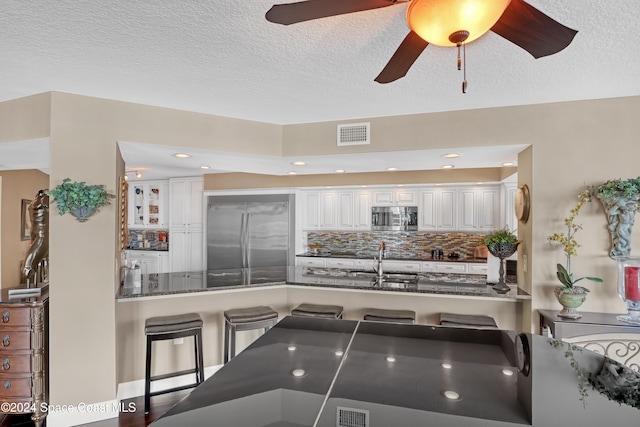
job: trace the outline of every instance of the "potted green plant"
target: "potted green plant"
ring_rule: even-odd
[[[610,257],[614,258],[625,257],[629,256],[631,247],[631,235],[636,213],[639,207],[640,195],[640,177],[637,178],[609,180],[595,187],[594,192],[603,205],[607,215],[608,227],[611,238],[611,242]]]
[[[584,302],[589,291],[586,287],[575,284],[585,279],[598,283],[602,283],[603,279],[596,277],[574,277],[572,270],[571,262],[572,256],[577,256],[577,248],[580,247],[575,238],[576,233],[583,228],[581,225],[574,222],[584,204],[591,201],[591,194],[589,190],[585,190],[578,194],[578,201],[576,205],[570,212],[570,214],[564,221],[568,231],[561,233],[554,233],[548,237],[548,241],[551,245],[555,243],[562,245],[566,260],[564,265],[558,262],[556,275],[562,286],[555,287],[554,292],[563,309],[558,315],[562,317],[574,319],[581,317],[581,314],[577,312],[577,308]]]
[[[483,242],[487,247],[490,253],[500,259],[499,279],[499,283],[493,287],[496,291],[503,292],[510,290],[510,288],[505,284],[504,277],[504,259],[509,257],[515,253],[520,242],[518,240],[516,235],[512,232],[505,228],[493,232],[487,235],[483,238]]]
[[[47,194],[53,197],[52,202],[57,204],[59,214],[71,213],[81,222],[85,221],[92,215],[98,211],[100,207],[110,204],[110,200],[116,196],[108,193],[103,185],[88,185],[84,182],[71,182],[70,178],[65,178],[62,183],[53,189],[48,191]]]

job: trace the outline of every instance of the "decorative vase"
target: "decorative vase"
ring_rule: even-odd
[[[578,288],[567,289],[560,287],[556,287],[554,291],[556,298],[563,308],[557,315],[560,317],[571,319],[577,319],[583,316],[576,310],[586,301],[587,292]]]
[[[515,253],[520,242],[514,243],[495,243],[489,246],[488,247],[489,252],[494,256],[500,259],[499,278],[499,282],[493,286],[493,289],[499,292],[506,292],[510,290],[509,286],[506,285],[504,279],[504,259],[509,257]]]
[[[607,214],[608,228],[611,239],[610,257],[614,259],[629,256],[631,247],[631,236],[639,199],[635,197],[628,198],[624,197],[617,197],[605,198],[599,197]]]
[[[96,209],[94,208],[90,208],[86,206],[80,206],[70,211],[70,213],[76,217],[79,222],[83,222],[87,221],[89,217],[93,215],[96,211]]]
[[[640,257],[624,257],[618,259],[618,295],[625,303],[627,307],[627,315],[616,316],[618,320],[636,325],[640,325]]]

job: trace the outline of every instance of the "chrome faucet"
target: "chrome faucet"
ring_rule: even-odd
[[[383,276],[383,272],[382,261],[385,255],[385,244],[382,240],[379,245],[379,248],[377,257],[374,256],[374,260],[376,261],[376,269],[377,275],[380,280],[382,280]]]

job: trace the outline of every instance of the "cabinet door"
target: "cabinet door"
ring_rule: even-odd
[[[204,264],[203,257],[204,259],[203,237],[204,235],[202,230],[191,229],[187,233],[187,265],[188,271],[202,271],[204,268]]]
[[[476,199],[477,197],[477,192],[476,188],[460,188],[458,191],[458,229],[467,231],[470,230],[477,230],[478,226],[477,203]]]
[[[145,201],[144,197],[145,193],[145,188],[144,183],[140,182],[130,184],[129,189],[129,201],[128,224],[129,228],[145,228],[147,215],[146,217]]]
[[[319,228],[324,229],[336,229],[336,217],[337,219],[336,210],[336,192],[321,192],[319,200],[320,204],[319,209]]]
[[[419,200],[420,200],[419,207],[419,217],[418,228],[421,230],[437,230],[437,200],[436,189],[432,190],[426,190],[420,191]]]
[[[457,193],[455,189],[439,189],[437,193],[438,213],[437,212],[438,228],[441,231],[453,231],[456,229],[457,205]]]
[[[380,190],[373,190],[373,206],[388,206],[392,205],[394,201],[393,198],[393,189],[382,189]]]
[[[171,272],[182,272],[187,271],[187,233],[186,229],[176,230],[178,229],[172,229],[170,233],[170,256]]]
[[[500,205],[498,188],[480,188],[478,191],[478,229],[484,231],[492,231],[500,228],[500,224],[499,207]]]
[[[337,225],[339,229],[354,229],[354,195],[353,191],[343,191],[337,193],[338,206],[337,207]]]
[[[188,183],[186,179],[170,179],[170,192],[171,202],[170,207],[170,227],[186,226],[187,222],[187,209],[188,187]]]
[[[187,226],[194,228],[203,228],[203,190],[204,182],[203,178],[192,178],[187,181],[188,194],[187,209]]]
[[[324,258],[318,258],[312,257],[314,258],[306,257],[297,257],[296,260],[296,265],[300,266],[313,267],[325,267],[326,265],[326,259]]]
[[[170,272],[170,263],[169,252],[161,252],[159,255],[159,268],[158,272],[161,273],[166,273]]]
[[[515,211],[515,195],[517,191],[517,185],[514,183],[507,183],[503,189],[504,199],[504,218],[503,223],[506,228],[514,232],[517,232],[518,226],[518,220]]]
[[[419,261],[405,261],[393,260],[387,261],[383,260],[383,272],[420,272],[423,264]]]
[[[303,192],[303,229],[308,230],[315,230],[319,228],[319,192]]]
[[[362,191],[356,191],[354,194],[354,228],[360,231],[371,230],[371,193],[367,190]]]
[[[407,206],[417,206],[417,194],[416,190],[408,189],[394,189],[394,201],[396,205]]]

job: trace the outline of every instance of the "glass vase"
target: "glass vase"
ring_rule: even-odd
[[[636,325],[640,325],[640,257],[626,257],[618,259],[618,293],[620,297],[625,303],[627,307],[627,314],[617,316],[617,320]]]

